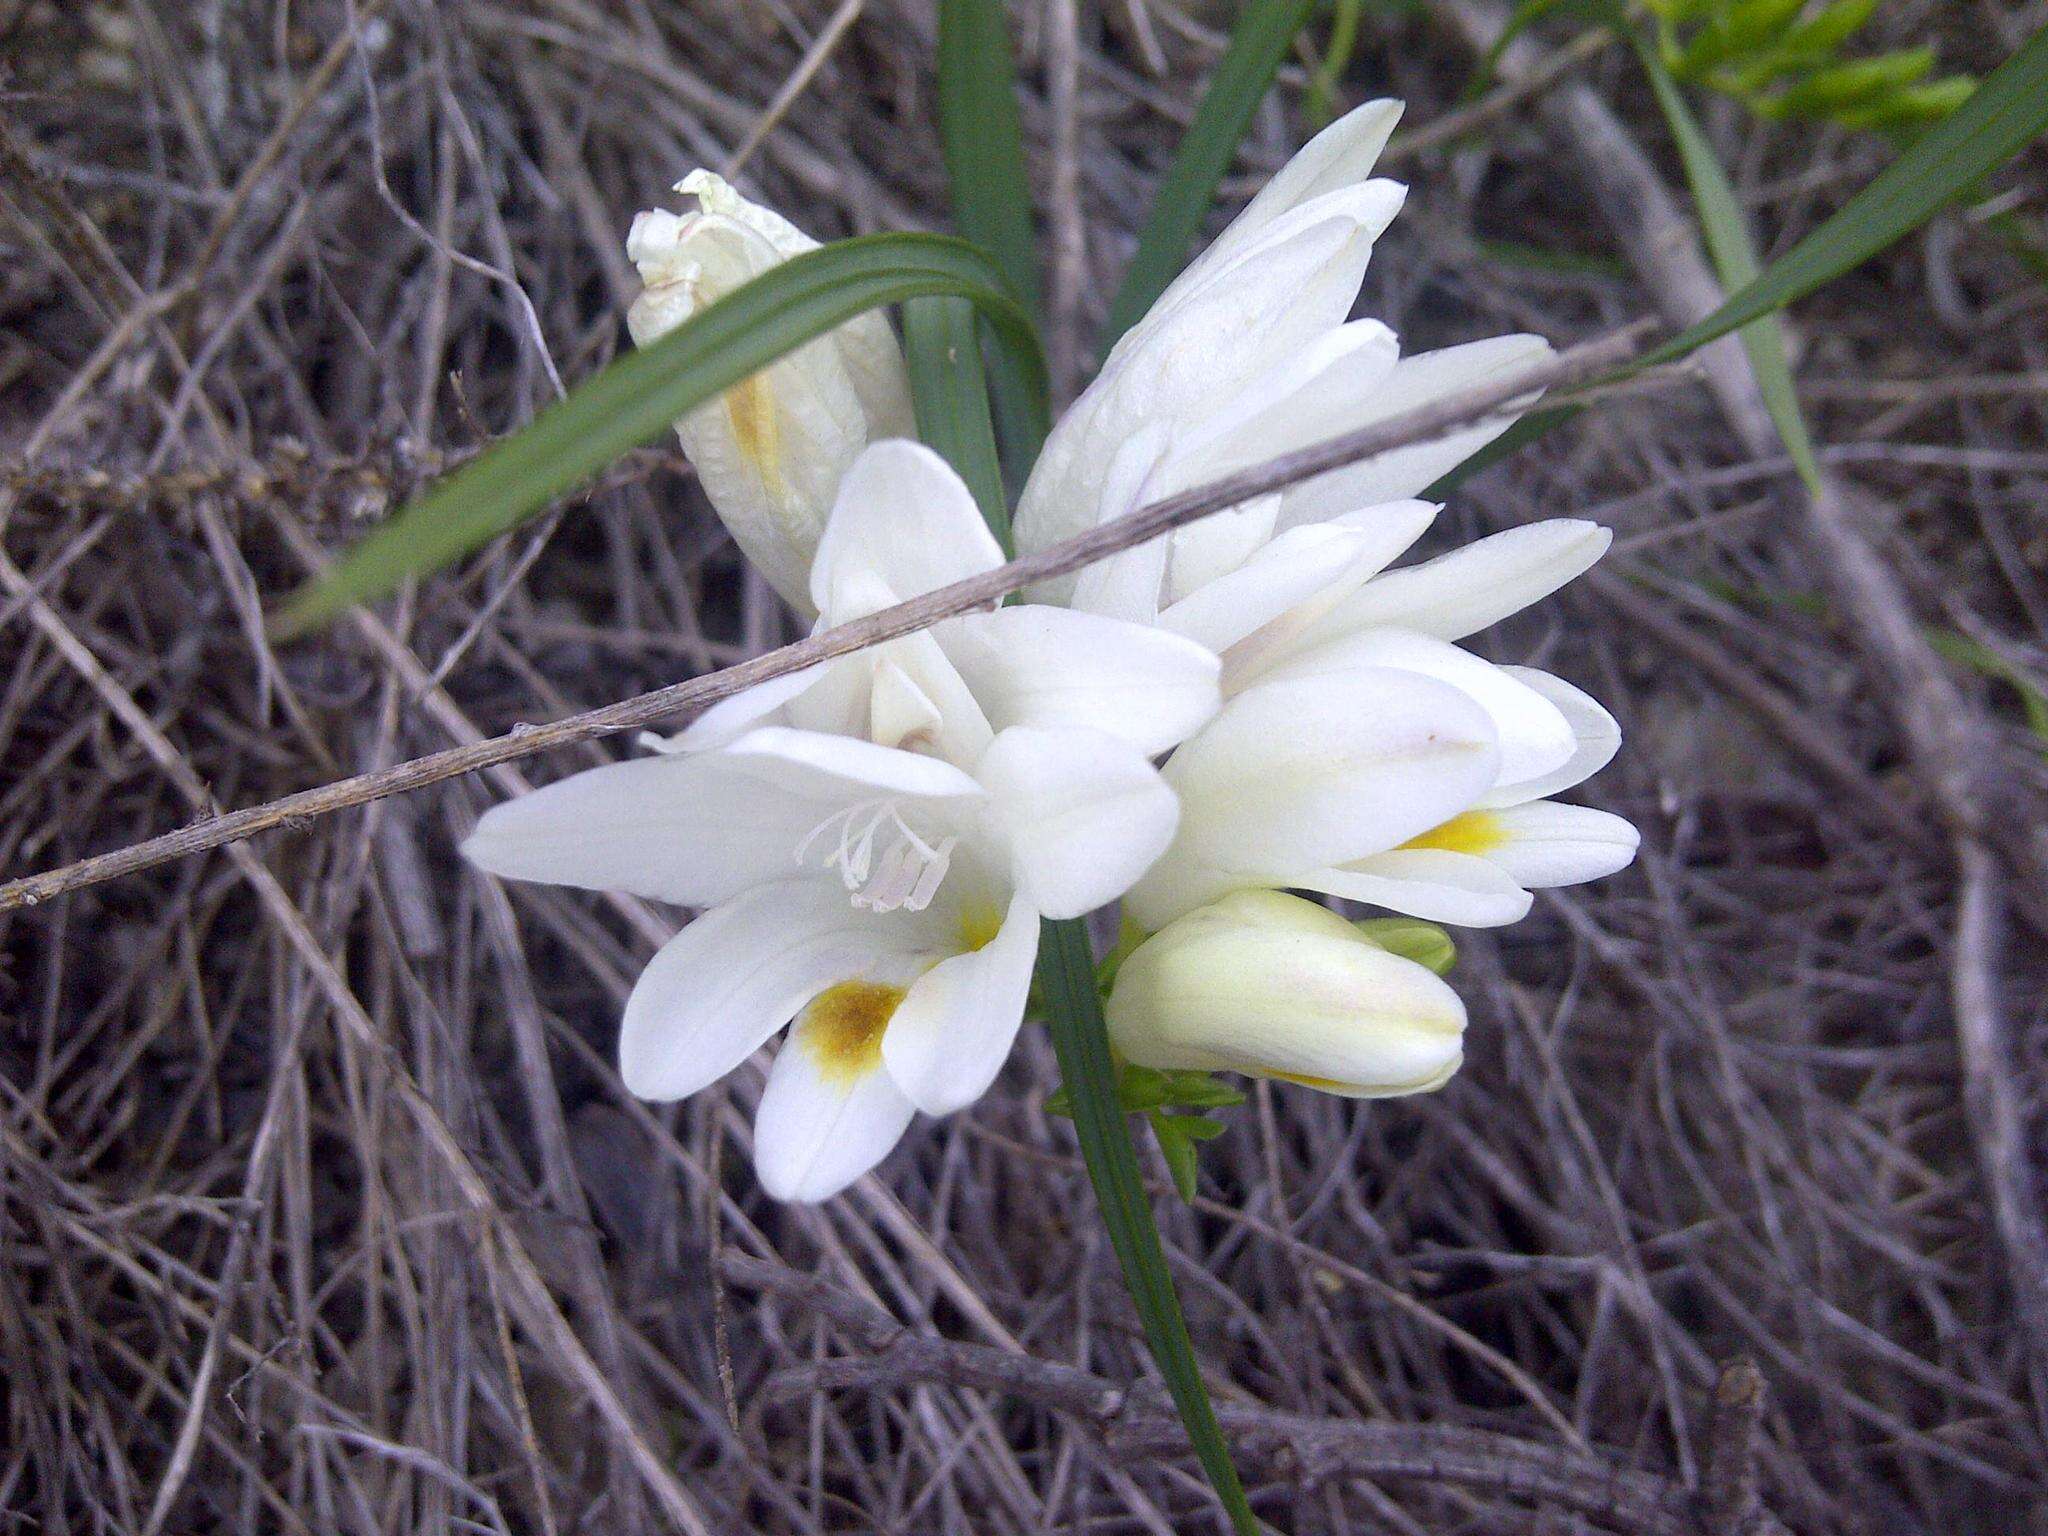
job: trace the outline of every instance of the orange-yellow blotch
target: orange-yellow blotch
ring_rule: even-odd
[[[960,920],[961,938],[966,951],[979,951],[996,938],[1002,926],[1003,916],[992,904],[973,902],[963,909]]]
[[[794,1042],[809,1053],[821,1077],[843,1085],[859,1081],[880,1067],[883,1032],[905,995],[905,989],[874,982],[856,980],[839,983],[817,996],[798,1019]]]
[[[1498,814],[1487,811],[1470,811],[1453,818],[1401,845],[1406,849],[1433,849],[1482,856],[1501,846],[1506,840],[1505,828]]]
[[[724,403],[737,447],[747,462],[759,475],[770,495],[780,495],[784,485],[780,464],[780,431],[765,369],[743,380],[725,392]]]

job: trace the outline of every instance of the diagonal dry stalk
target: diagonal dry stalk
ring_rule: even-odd
[[[529,756],[542,750],[645,726],[709,705],[759,683],[928,627],[941,619],[993,604],[1017,589],[1072,572],[1217,511],[1390,450],[1429,440],[1544,391],[1582,385],[1614,370],[1633,356],[1644,328],[1636,325],[1438,401],[1162,500],[1031,555],[721,671],[543,725],[444,751],[204,820],[156,838],[0,886],[0,912],[26,905],[286,826]]]

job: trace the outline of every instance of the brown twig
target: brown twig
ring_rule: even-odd
[[[924,628],[949,616],[987,606],[1028,585],[1066,574],[1214,512],[1389,450],[1432,438],[1540,391],[1566,387],[1600,376],[1633,355],[1642,328],[1631,327],[1485,385],[1162,500],[1051,547],[730,668],[556,721],[433,754],[195,823],[168,834],[0,886],[1,912],[290,825],[565,745],[649,725],[708,705],[755,685]]]
[[[1559,1505],[1637,1536],[1702,1536],[1692,1494],[1662,1478],[1625,1468],[1593,1455],[1461,1426],[1352,1421],[1290,1413],[1238,1401],[1222,1401],[1217,1411],[1245,1471],[1304,1485],[1353,1478],[1413,1478],[1453,1484]],[[1088,1370],[1033,1356],[950,1340],[926,1329],[899,1324],[885,1312],[814,1275],[730,1253],[722,1264],[731,1283],[786,1298],[819,1313],[866,1352],[781,1369],[763,1389],[770,1399],[799,1397],[822,1390],[884,1390],[927,1384],[1004,1393],[1053,1408],[1087,1423],[1121,1456],[1136,1461],[1184,1453],[1186,1430],[1155,1391],[1118,1385]],[[1784,1526],[1760,1510],[1749,1530],[1784,1536]]]

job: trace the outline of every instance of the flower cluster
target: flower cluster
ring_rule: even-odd
[[[633,893],[702,910],[650,963],[626,1006],[620,1063],[632,1092],[672,1100],[717,1080],[788,1025],[760,1105],[755,1142],[763,1186],[783,1199],[822,1200],[877,1164],[914,1118],[962,1109],[994,1080],[1024,1019],[1041,918],[1075,918],[1119,899],[1142,938],[1118,963],[1106,1015],[1122,1058],[1164,1072],[1235,1070],[1363,1098],[1435,1089],[1458,1068],[1465,1009],[1410,938],[1423,924],[1353,923],[1292,891],[1336,896],[1436,924],[1513,923],[1540,889],[1600,877],[1630,862],[1637,833],[1620,817],[1555,801],[1618,750],[1617,725],[1593,699],[1549,673],[1485,661],[1457,642],[1556,590],[1600,557],[1607,531],[1569,519],[1520,527],[1427,562],[1392,567],[1439,511],[1416,495],[1509,424],[1506,415],[1218,513],[991,612],[971,614],[738,694],[636,759],[579,774],[488,812],[464,851],[497,875]],[[1123,339],[1051,435],[1019,501],[1016,538],[1028,552],[1201,482],[1457,391],[1543,354],[1543,341],[1518,335],[1406,358],[1383,324],[1348,320],[1375,240],[1399,209],[1404,189],[1369,175],[1399,108],[1376,102],[1337,122],[1304,148]],[[736,540],[793,606],[831,628],[995,566],[1003,559],[962,482],[939,457],[911,441],[903,363],[887,324],[872,315],[801,348],[678,423],[685,448]],[[701,205],[694,215],[641,214],[628,243],[648,287],[629,318],[643,343],[810,241],[706,172],[680,183]]]

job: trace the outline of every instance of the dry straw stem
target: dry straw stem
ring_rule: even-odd
[[[1638,324],[1459,394],[1167,498],[1039,552],[732,667],[553,722],[447,750],[195,823],[170,833],[0,886],[0,911],[10,910],[286,826],[509,762],[547,749],[649,725],[701,708],[760,683],[928,627],[946,617],[982,608],[1030,584],[1072,572],[1205,516],[1362,459],[1436,437],[1543,392],[1583,384],[1611,371],[1632,357],[1646,328]]]
[[[1753,1536],[1784,1536],[1785,1526],[1755,1506],[1753,1481],[1742,1486],[1743,1502],[1729,1507],[1698,1498],[1661,1477],[1617,1466],[1591,1454],[1463,1426],[1354,1421],[1280,1411],[1239,1400],[1219,1402],[1218,1414],[1246,1468],[1302,1485],[1357,1478],[1421,1479],[1540,1501],[1646,1536],[1685,1536],[1746,1530]],[[1086,1423],[1123,1459],[1155,1459],[1180,1453],[1186,1432],[1155,1390],[1129,1388],[1069,1364],[947,1339],[927,1329],[903,1325],[880,1309],[812,1274],[739,1255],[727,1255],[721,1269],[733,1284],[801,1304],[823,1316],[866,1352],[787,1367],[763,1383],[765,1397],[802,1399],[821,1389],[896,1392],[925,1383],[995,1392],[1042,1404]],[[1738,1429],[1754,1439],[1754,1419],[1745,1418]]]

